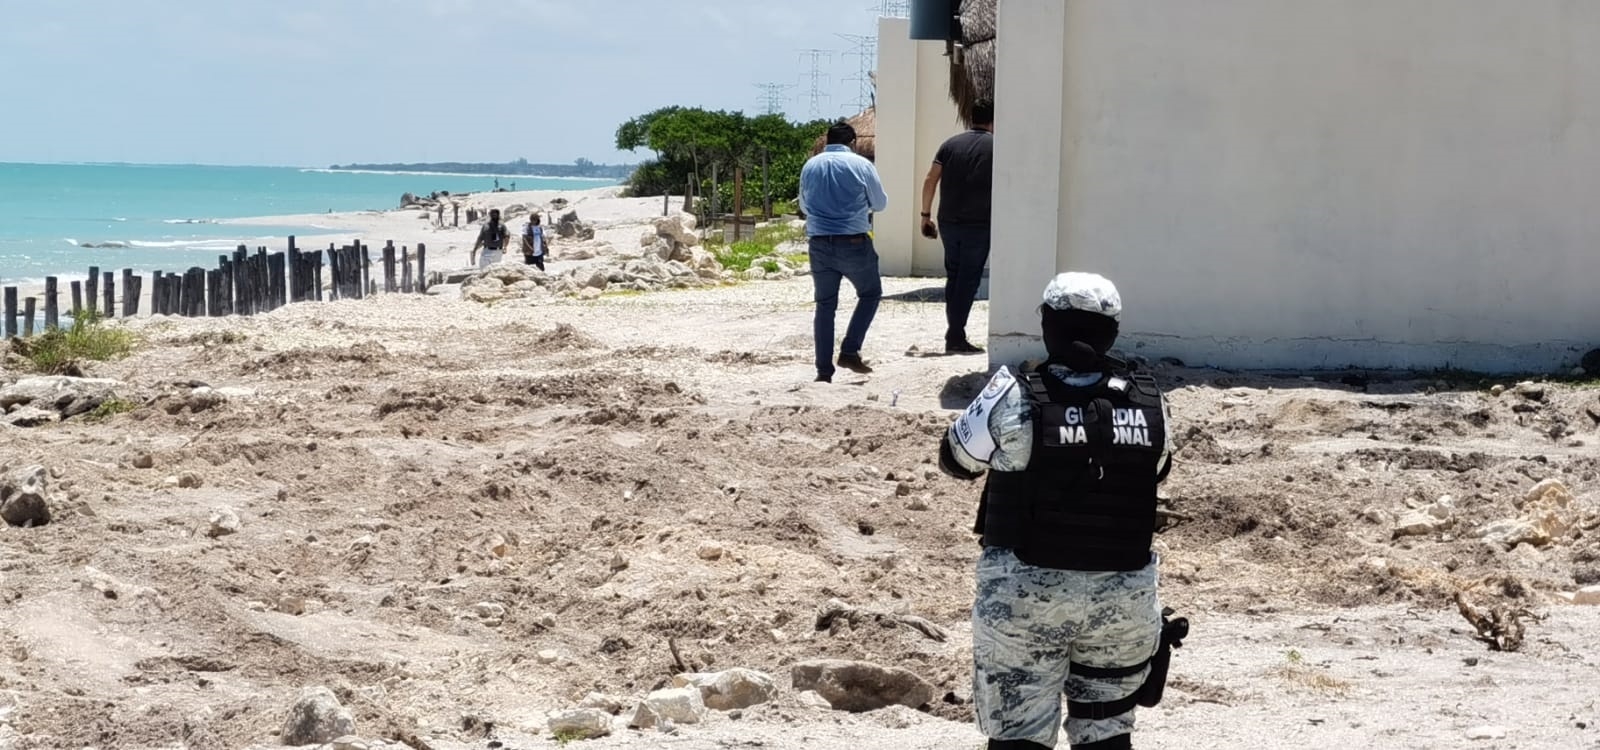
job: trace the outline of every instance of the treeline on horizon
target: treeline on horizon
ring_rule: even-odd
[[[731,211],[734,169],[743,168],[745,176],[744,191],[746,207],[759,207],[765,191],[776,204],[792,204],[799,196],[798,176],[817,139],[825,132],[831,121],[792,122],[778,114],[748,116],[741,112],[670,106],[635,117],[620,125],[616,133],[616,149],[633,152],[645,147],[656,155],[638,166],[627,179],[627,194],[640,197],[682,193],[689,184],[695,184],[697,196],[717,195],[722,209]]]
[[[507,163],[464,163],[452,162],[331,165],[328,169],[339,170],[429,172],[510,176],[523,176],[597,178],[625,180],[635,171],[636,165],[629,164],[615,165],[595,163],[585,158],[580,158],[569,164],[554,164],[532,163],[523,158]]]

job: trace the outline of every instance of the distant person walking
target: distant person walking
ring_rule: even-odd
[[[924,182],[921,203],[922,233],[929,238],[942,237],[947,278],[945,288],[947,327],[945,338],[946,353],[955,354],[983,353],[983,349],[969,342],[965,329],[990,251],[990,235],[992,188],[993,104],[979,100],[972,109],[972,129],[947,139],[940,147]],[[933,220],[932,207],[936,192],[941,194],[937,225]]]
[[[491,209],[486,222],[480,231],[472,251],[472,256],[469,262],[474,262],[481,270],[502,260],[508,232],[502,223],[499,209]],[[481,248],[482,254],[478,255]]]
[[[544,262],[546,253],[545,249],[544,232],[539,214],[533,212],[529,218],[524,228],[521,238],[522,250],[526,264],[535,266],[542,271],[546,270]]]
[[[850,149],[857,135],[850,125],[841,121],[827,130],[825,150],[806,161],[800,175],[800,205],[806,215],[809,255],[816,305],[814,324],[817,382],[830,382],[836,370],[832,359],[838,294],[842,279],[848,279],[855,290],[858,300],[840,347],[837,365],[861,374],[873,372],[860,355],[866,335],[882,296],[879,260],[869,233],[872,212],[884,210],[889,203],[874,165]]]

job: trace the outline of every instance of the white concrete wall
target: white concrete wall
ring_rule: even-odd
[[[888,275],[944,275],[941,243],[920,236],[920,188],[940,144],[948,137],[963,130],[948,94],[949,63],[943,42],[914,41],[909,38],[909,19],[883,18],[879,21],[878,64],[876,85],[877,125],[875,144],[877,166],[891,205],[874,219],[874,243],[880,255],[882,272]]]
[[[1102,271],[1120,285],[1126,306],[1123,347],[1137,353],[1229,367],[1462,367],[1486,370],[1540,370],[1570,363],[1600,343],[1600,133],[1600,2],[1554,0],[1001,0],[997,97],[995,232],[995,256],[991,344],[996,364],[1038,352],[1034,308],[1045,279],[1053,269]]]

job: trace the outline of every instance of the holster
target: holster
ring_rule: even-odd
[[[1181,648],[1183,639],[1189,634],[1189,621],[1185,618],[1171,618],[1175,611],[1170,608],[1164,608],[1162,614],[1162,626],[1158,650],[1150,660],[1150,670],[1138,693],[1138,705],[1145,707],[1155,707],[1162,700],[1170,666],[1172,648]]]

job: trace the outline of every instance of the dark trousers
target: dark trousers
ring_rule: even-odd
[[[544,255],[531,255],[525,254],[524,256],[526,264],[535,265],[539,270],[543,271],[545,270]]]
[[[881,300],[882,291],[878,257],[870,237],[863,235],[812,236],[809,240],[809,257],[817,307],[814,322],[816,365],[819,375],[831,376],[835,371],[832,356],[839,291],[842,280],[848,280],[856,291],[857,302],[840,346],[841,354],[858,355]]]
[[[990,251],[990,226],[983,225],[941,224],[939,229],[945,251],[945,268],[947,275],[945,294],[947,325],[946,342],[966,341],[965,329]]]

